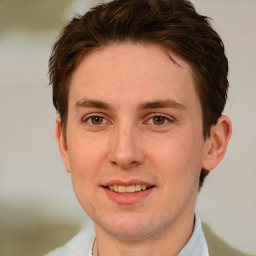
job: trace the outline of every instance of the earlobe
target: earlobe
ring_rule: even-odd
[[[62,127],[61,118],[62,117],[58,116],[56,118],[56,123],[55,134],[57,141],[59,149],[59,151],[66,169],[68,171],[66,172],[71,172],[70,167],[69,161],[69,157],[67,147],[66,139],[63,133]]]
[[[217,124],[212,127],[210,132],[210,136],[207,139],[205,153],[202,168],[206,170],[211,170],[215,168],[222,159],[226,151],[227,146],[232,132],[232,127],[230,119],[227,116],[223,115],[218,120]]]

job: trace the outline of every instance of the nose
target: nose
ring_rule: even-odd
[[[140,136],[138,131],[136,131],[136,128],[132,127],[120,127],[114,131],[113,132],[111,140],[110,145],[109,159],[111,164],[115,166],[118,166],[119,168],[127,170],[139,165],[144,161],[144,156],[142,148],[142,146],[140,143]]]

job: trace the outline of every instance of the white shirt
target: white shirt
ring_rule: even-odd
[[[93,243],[95,238],[95,234],[92,223],[89,223],[86,227],[65,245],[49,253],[44,256],[93,256],[92,251]],[[196,215],[195,220],[194,230],[189,240],[178,256],[209,256],[208,249],[202,228],[200,218]]]

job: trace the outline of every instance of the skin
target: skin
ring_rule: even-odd
[[[195,91],[192,71],[189,65],[177,56],[169,53],[178,65],[171,61],[164,50],[156,45],[124,43],[103,47],[84,57],[72,75],[70,86],[66,139],[62,133],[61,120],[58,116],[56,122],[56,134],[62,158],[67,170],[71,172],[73,187],[78,200],[85,211],[94,222],[99,255],[177,255],[189,239],[193,230],[194,210],[198,189],[200,172],[202,168],[209,170],[213,169],[223,157],[231,132],[230,120],[225,116],[220,117],[217,125],[212,127],[210,137],[204,140],[202,126],[202,113],[199,99]],[[115,183],[136,180],[154,185],[147,195],[134,203],[119,203],[109,197],[104,186],[115,179]]]

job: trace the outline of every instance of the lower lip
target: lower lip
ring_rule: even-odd
[[[154,187],[147,189],[148,190],[132,193],[127,194],[117,193],[108,189],[104,187],[103,187],[108,197],[115,202],[121,204],[134,204],[139,202],[146,198],[149,194],[153,191]]]

